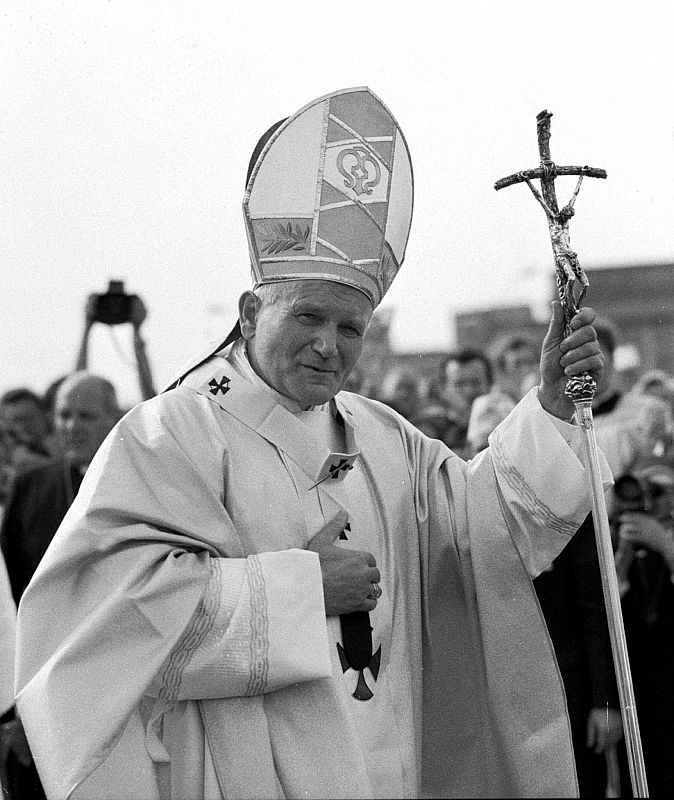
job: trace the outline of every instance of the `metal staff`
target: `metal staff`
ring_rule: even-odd
[[[608,518],[600,471],[591,407],[596,388],[595,380],[586,373],[567,380],[565,394],[573,401],[576,411],[576,419],[583,433],[596,541],[613,658],[619,694],[633,793],[635,798],[648,798],[648,790],[624,628]],[[540,167],[519,172],[497,181],[494,187],[498,190],[525,181],[546,214],[555,261],[555,274],[558,291],[564,314],[565,334],[570,334],[569,322],[577,312],[589,286],[589,282],[578,261],[577,253],[570,248],[569,223],[584,176],[607,178],[606,170],[582,166],[558,166],[551,160],[549,143],[551,113],[544,109],[537,116],[537,127]],[[554,178],[559,175],[579,176],[575,189],[569,202],[560,210],[557,203]],[[540,179],[541,192],[533,185],[532,179]]]

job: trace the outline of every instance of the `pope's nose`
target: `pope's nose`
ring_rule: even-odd
[[[336,335],[325,331],[314,339],[313,344],[313,349],[325,359],[332,357],[337,353],[337,344]]]

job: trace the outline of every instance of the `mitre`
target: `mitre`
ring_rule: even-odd
[[[376,308],[402,265],[409,234],[413,207],[413,174],[409,151],[401,129],[388,108],[366,87],[338,91],[313,101],[276,126],[258,151],[249,173],[243,206],[254,286],[300,279],[330,280],[362,290]]]

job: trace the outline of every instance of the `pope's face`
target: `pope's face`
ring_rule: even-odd
[[[266,382],[280,393],[297,401],[302,408],[326,403],[341,389],[361,354],[363,338],[372,314],[372,307],[367,297],[354,288],[327,281],[295,281],[286,287],[284,292],[274,303],[265,303],[256,298],[254,311],[252,295],[248,295],[251,309],[247,324],[241,324],[247,342],[248,354],[254,369]]]

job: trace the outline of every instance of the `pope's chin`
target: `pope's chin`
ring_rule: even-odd
[[[296,396],[301,405],[323,405],[333,398],[341,388],[341,382],[334,372],[323,372],[316,370],[305,368],[302,384],[297,387]]]

